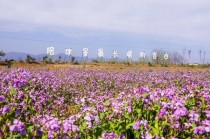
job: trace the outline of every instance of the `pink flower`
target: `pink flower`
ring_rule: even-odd
[[[195,128],[193,132],[195,134],[204,134],[205,132],[205,128],[203,126],[199,126]]]
[[[134,125],[133,124],[133,129],[138,130],[140,129],[140,124],[141,124],[139,120],[138,119]]]

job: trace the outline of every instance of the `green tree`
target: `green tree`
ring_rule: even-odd
[[[71,58],[71,63],[74,63],[75,59],[75,57],[73,55]]]
[[[26,58],[26,62],[29,63],[33,63],[37,60],[36,59],[29,55],[27,55]]]
[[[42,61],[47,63],[48,57],[49,56],[43,56]]]
[[[5,55],[6,54],[2,51],[0,51],[0,60],[2,56],[3,58]]]
[[[50,58],[47,56],[43,56],[42,60],[44,61],[42,62],[49,63],[53,63],[52,60],[52,58]]]

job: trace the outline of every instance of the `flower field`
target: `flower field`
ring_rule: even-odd
[[[0,70],[0,138],[19,138],[66,139],[74,138],[77,139],[121,139],[125,138],[132,139],[151,139],[202,138],[210,138],[210,71],[206,70],[198,71],[180,71],[172,72],[164,70],[158,70],[154,71],[150,70],[100,70],[80,69],[58,70],[50,70],[44,69],[24,69]]]

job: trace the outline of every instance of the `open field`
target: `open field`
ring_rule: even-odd
[[[202,66],[186,66],[170,65],[166,67],[159,65],[148,66],[148,64],[138,64],[132,63],[134,64],[129,65],[122,63],[113,63],[115,64],[109,63],[96,63],[90,62],[92,63],[87,63],[86,62],[85,67],[83,63],[78,64],[80,65],[75,65],[71,63],[59,64],[47,64],[43,63],[39,64],[30,64],[24,63],[16,62],[11,66],[14,68],[25,68],[29,69],[40,68],[47,68],[52,70],[56,69],[62,69],[77,68],[81,68],[94,69],[99,70],[97,69],[106,70],[132,70],[130,69],[137,70],[168,70],[172,71],[183,70],[206,70],[210,69],[210,66],[205,68],[201,65]],[[5,66],[1,66],[0,64],[0,70],[7,69],[7,67]]]
[[[210,138],[210,69],[204,68],[193,67],[195,68],[174,66],[164,67],[159,66],[151,67],[144,65],[134,65],[99,63],[90,63],[85,66],[81,65],[61,64],[23,64],[17,63],[9,70],[5,67],[1,67],[0,76],[0,138],[61,138],[59,139],[80,138],[94,139],[101,138],[105,139],[140,138],[146,139],[159,138],[163,139],[188,138]]]

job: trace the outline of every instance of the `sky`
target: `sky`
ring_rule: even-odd
[[[46,53],[46,48],[51,46],[55,47],[55,54],[64,53],[66,48],[73,48],[72,54],[78,56],[82,56],[82,48],[86,47],[89,48],[89,53],[90,57],[97,57],[97,48],[104,48],[105,57],[111,57],[113,50],[119,50],[119,57],[126,57],[126,53],[129,49],[133,51],[133,57],[137,59],[142,50],[149,56],[154,49],[162,49],[169,52],[178,52],[182,55],[185,51],[185,57],[188,58],[187,51],[191,49],[191,59],[195,61],[199,61],[199,51],[202,50],[202,58],[206,53],[206,61],[210,61],[210,0],[133,0],[49,0],[0,0],[0,50],[7,52],[21,52],[33,54],[41,54]]]

